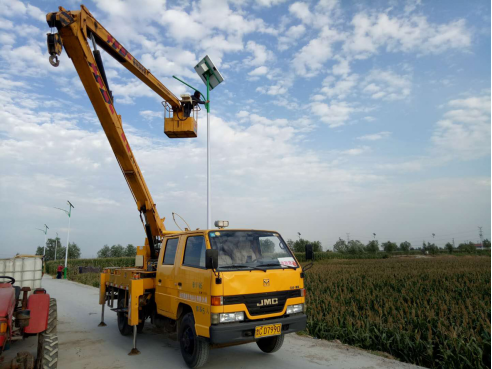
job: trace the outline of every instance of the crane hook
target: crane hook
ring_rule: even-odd
[[[57,55],[56,54],[52,54],[51,56],[50,54],[49,60],[50,64],[54,67],[58,67],[59,65],[59,60]]]

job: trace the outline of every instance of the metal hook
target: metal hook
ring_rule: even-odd
[[[56,54],[52,54],[51,56],[50,54],[49,60],[50,64],[55,67],[58,67],[59,65],[59,60],[57,55]]]

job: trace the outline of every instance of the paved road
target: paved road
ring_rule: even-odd
[[[165,335],[157,332],[148,323],[143,333],[138,336],[138,347],[141,352],[139,356],[128,356],[132,343],[131,337],[124,337],[119,334],[116,323],[116,314],[106,309],[106,319],[107,327],[96,327],[100,321],[100,305],[98,305],[98,289],[65,280],[57,280],[45,275],[43,286],[58,302],[58,332],[60,345],[58,369],[105,369],[128,368],[148,369],[165,368],[186,368],[181,356],[178,343]],[[212,350],[206,368],[218,369],[223,368],[299,368],[308,369],[335,368],[339,369],[366,368],[418,368],[414,366],[391,360],[340,344],[289,334],[281,350],[275,354],[263,354],[254,343],[232,347]],[[29,345],[34,343],[34,338]]]

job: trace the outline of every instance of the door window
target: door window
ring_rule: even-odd
[[[178,238],[174,238],[172,239],[168,239],[166,243],[166,246],[163,261],[163,265],[172,265],[174,264],[175,256],[178,244]]]
[[[187,238],[184,258],[183,265],[200,268],[205,268],[205,249],[206,251],[205,241],[203,236],[194,236]]]

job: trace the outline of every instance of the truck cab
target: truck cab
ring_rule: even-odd
[[[157,327],[170,327],[177,332],[184,360],[190,368],[197,368],[205,364],[210,346],[226,346],[252,342],[256,342],[263,352],[272,353],[281,348],[285,334],[303,330],[306,326],[304,281],[302,268],[281,236],[276,231],[241,229],[215,229],[190,231],[167,235],[163,240],[157,260],[147,263],[147,267],[107,270],[102,275],[102,303],[118,299],[118,307],[112,310],[117,311],[123,327],[122,334],[131,334],[130,325],[143,325],[148,316]]]

